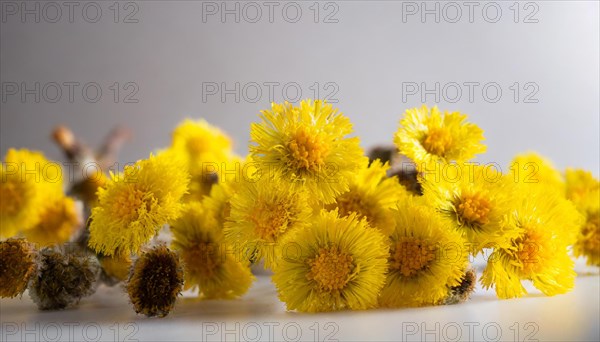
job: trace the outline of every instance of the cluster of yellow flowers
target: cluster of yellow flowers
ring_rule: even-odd
[[[246,293],[254,279],[250,266],[259,263],[273,272],[272,280],[288,309],[306,312],[449,304],[458,291],[473,291],[474,278],[469,261],[474,256],[485,255],[488,261],[480,279],[485,288],[493,287],[500,298],[520,297],[526,293],[521,281],[528,280],[545,295],[563,294],[574,287],[574,257],[585,256],[589,265],[600,266],[600,183],[588,171],[568,169],[563,175],[546,160],[533,153],[517,156],[503,173],[498,164],[478,164],[471,160],[485,150],[483,131],[458,112],[449,113],[425,106],[407,110],[394,137],[395,149],[390,160],[369,159],[352,133],[351,121],[326,102],[306,100],[295,106],[289,103],[275,104],[260,115],[261,122],[251,124],[249,154],[245,159],[234,154],[232,141],[225,133],[203,121],[187,120],[173,131],[171,145],[100,183],[87,224],[89,239],[86,244],[97,254],[105,274],[129,281],[128,291],[138,313],[166,315],[174,302],[144,303],[155,298],[175,298],[181,288],[196,289],[202,298],[236,298]],[[62,192],[61,185],[30,181],[8,167],[16,162],[24,168],[45,161],[39,153],[10,150],[2,167],[0,212],[3,238],[21,234],[32,241],[62,243],[71,236],[74,219],[72,200],[63,195],[47,196]],[[166,226],[171,231],[173,252],[163,246],[150,250],[156,236]]]

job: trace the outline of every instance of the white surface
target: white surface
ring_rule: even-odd
[[[326,341],[330,340],[349,341],[411,341],[434,340],[481,341],[599,341],[600,279],[597,268],[587,268],[579,261],[577,267],[579,271],[574,292],[548,298],[534,290],[525,298],[509,300],[498,300],[493,292],[478,288],[469,302],[457,305],[404,309],[379,309],[366,311],[311,314],[286,312],[284,304],[278,301],[276,292],[268,276],[262,275],[242,299],[226,301],[200,301],[188,293],[179,299],[173,312],[165,318],[147,318],[135,314],[126,296],[119,288],[101,287],[95,295],[81,301],[79,307],[63,311],[40,312],[25,294],[22,299],[1,300],[2,341],[42,340],[79,341],[209,341],[232,340],[288,341]]]

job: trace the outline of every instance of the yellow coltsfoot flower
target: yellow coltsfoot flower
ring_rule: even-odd
[[[359,145],[359,139],[346,137],[352,132],[352,125],[349,120],[330,105],[318,100],[303,100],[297,108],[288,103],[280,104],[273,103],[271,110],[262,111],[260,123],[252,123],[250,132],[252,145],[250,147],[251,155],[262,174],[275,174],[275,176],[293,184],[297,188],[305,188],[317,199],[325,203],[332,203],[337,195],[348,190],[349,181],[360,167],[368,162]]]
[[[596,207],[600,207],[600,181],[593,176],[591,172],[580,169],[567,168],[565,173],[566,189],[566,197],[573,202],[579,207],[584,208],[589,207],[593,208]]]
[[[237,162],[232,150],[233,144],[231,138],[218,128],[208,123],[204,120],[196,120],[186,119],[176,127],[172,133],[172,140],[171,145],[168,151],[184,161],[187,169],[191,176],[189,187],[189,191],[183,199],[193,201],[198,201],[210,193],[211,186],[218,181],[219,170],[224,167],[222,163],[233,163]]]
[[[580,228],[574,248],[574,254],[578,257],[583,256],[587,258],[587,264],[590,265],[600,266],[600,182],[592,176],[592,174],[583,170],[566,169],[566,192],[567,198],[573,202],[585,218]]]
[[[486,146],[481,143],[484,139],[482,130],[474,124],[465,121],[467,116],[458,112],[450,112],[441,113],[436,106],[431,109],[424,105],[420,108],[408,109],[400,123],[400,127],[394,136],[394,141],[400,152],[414,161],[419,170],[429,167],[439,162],[448,163],[453,161],[462,162],[472,159],[475,155],[486,151]]]
[[[282,255],[274,270],[273,281],[278,291],[280,299],[286,303],[287,309],[308,312],[332,311],[349,309],[354,310],[362,310],[374,307],[377,303],[377,297],[385,281],[385,275],[387,268],[388,248],[384,236],[379,230],[369,227],[365,219],[359,220],[354,213],[346,217],[339,217],[336,211],[329,212],[324,210],[312,220],[310,227],[299,231],[297,235],[282,242],[279,247]]]
[[[494,287],[499,298],[510,298],[519,297],[527,293],[520,281],[524,280],[531,280],[536,288],[548,296],[569,292],[573,288],[575,275],[573,260],[568,256],[568,246],[574,242],[575,234],[581,223],[582,218],[573,205],[559,195],[552,196],[546,191],[541,190],[535,186],[520,184],[512,194],[512,204],[501,223],[501,227],[519,232],[518,236],[509,238],[509,245],[495,249],[489,257],[488,263],[480,280],[485,288]]]
[[[22,231],[30,229],[40,222],[42,214],[46,207],[46,201],[49,196],[55,196],[62,193],[62,172],[60,166],[47,160],[42,153],[23,149],[19,150],[9,149],[0,168],[0,237],[11,237]]]
[[[527,152],[515,156],[511,162],[509,167],[510,173],[509,175],[514,183],[522,183],[537,187],[541,190],[563,195],[565,191],[565,183],[561,174],[554,166],[551,161],[535,152]]]
[[[367,167],[362,168],[350,181],[349,190],[337,196],[334,203],[325,207],[330,210],[337,208],[340,216],[346,216],[355,213],[358,218],[366,218],[370,226],[379,229],[386,235],[392,232],[394,221],[392,212],[396,210],[396,203],[404,196],[409,196],[406,189],[400,184],[397,177],[388,178],[387,175],[388,164],[382,164],[379,160],[375,160]]]
[[[49,199],[45,206],[45,210],[42,212],[40,222],[32,228],[23,232],[24,236],[31,242],[43,246],[47,246],[55,244],[60,244],[69,241],[82,225],[82,216],[75,202],[72,198],[65,196],[55,196],[55,198]]]
[[[157,156],[150,155],[149,159],[141,160],[130,166],[126,166],[123,174],[112,175],[112,181],[104,188],[99,189],[98,198],[98,205],[92,209],[90,228],[90,235],[89,246],[99,253],[109,256],[116,254],[125,255],[138,252],[142,246],[152,238],[162,226],[176,219],[179,215],[182,208],[180,201],[187,188],[189,175],[179,161],[170,154],[164,153]]]
[[[219,162],[227,160],[232,152],[232,148],[233,144],[231,138],[218,128],[209,124],[204,120],[197,120],[185,119],[172,133],[172,139],[171,148],[185,157],[185,160],[193,167],[201,167],[201,162]]]
[[[414,199],[406,198],[400,202],[394,216],[395,222],[393,231],[390,237],[390,247],[389,268],[385,285],[380,295],[379,302],[381,306],[388,307],[423,306],[440,304],[447,298],[449,289],[460,285],[468,262],[468,251],[463,240],[458,232],[452,229],[447,221],[442,220],[432,208],[422,205]]]
[[[501,229],[500,223],[508,207],[511,195],[507,184],[502,175],[494,167],[482,166],[470,163],[444,165],[444,169],[438,168],[436,172],[426,173],[422,179],[423,194],[425,203],[435,209],[451,228],[459,232],[471,246],[471,251],[474,255],[487,247],[496,247],[506,241],[506,236],[512,233]]]
[[[293,187],[284,180],[264,176],[259,181],[251,182],[244,182],[230,201],[231,206],[229,219],[225,224],[225,233],[227,240],[232,246],[237,256],[250,258],[255,257],[256,262],[263,259],[265,267],[272,268],[276,260],[276,244],[287,235],[294,234],[308,225],[312,213],[307,192]]]
[[[600,266],[600,209],[595,210],[589,210],[585,212],[585,221],[581,228],[575,244],[574,245],[574,253],[576,257],[583,256],[587,258],[587,265]]]
[[[239,297],[247,292],[254,279],[246,260],[240,260],[233,254],[229,245],[225,242],[222,229],[214,215],[199,202],[190,202],[186,207],[181,217],[170,226],[174,236],[172,245],[174,249],[179,251],[183,263],[185,280],[184,285],[185,289],[199,287],[199,296],[209,299],[227,299]]]

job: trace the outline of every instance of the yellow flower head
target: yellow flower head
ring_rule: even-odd
[[[193,120],[187,119],[180,124],[172,133],[172,142],[169,152],[174,154],[185,162],[187,169],[191,176],[188,192],[183,198],[187,201],[198,201],[210,193],[211,188],[218,180],[218,175],[223,168],[228,168],[227,164],[233,164],[237,162],[232,150],[232,140],[222,131],[218,128],[209,124],[204,120]]]
[[[573,243],[576,232],[581,223],[581,216],[570,202],[558,195],[552,196],[547,192],[521,183],[516,191],[511,191],[512,206],[508,209],[501,226],[512,231],[516,230],[520,233],[509,240],[510,244],[494,250],[490,257],[481,279],[482,284],[487,288],[494,286],[498,297],[503,298],[519,297],[527,293],[520,280],[531,280],[534,286],[547,295],[553,295],[568,292],[574,285],[575,273],[573,269],[574,264],[567,251],[567,246]]]
[[[512,232],[500,230],[500,223],[508,207],[511,195],[506,186],[502,176],[497,169],[488,165],[482,166],[469,163],[445,165],[436,172],[425,174],[422,182],[425,202],[437,211],[450,227],[458,231],[470,244],[474,254],[486,247],[495,247],[506,241],[506,236]]]
[[[76,231],[81,227],[82,221],[81,213],[77,209],[76,204],[72,198],[65,196],[58,196],[48,201],[43,212],[42,212],[40,221],[32,228],[24,232],[25,237],[31,242],[46,246],[63,243],[69,241]]]
[[[463,162],[472,159],[475,155],[486,151],[486,146],[481,143],[484,139],[482,130],[474,124],[465,121],[467,116],[458,112],[441,114],[436,106],[430,110],[425,104],[420,108],[407,109],[404,117],[400,122],[400,126],[395,136],[394,141],[400,152],[415,162],[418,169],[440,162],[448,163],[452,161]]]
[[[588,265],[600,266],[600,209],[595,210],[589,210],[585,212],[585,220],[581,228],[577,238],[577,241],[574,245],[574,252],[575,256],[586,256]]]
[[[387,268],[388,249],[384,236],[379,230],[369,227],[365,219],[359,220],[354,214],[340,218],[336,211],[329,212],[324,210],[312,221],[312,226],[298,232],[296,236],[285,239],[280,246],[282,258],[274,270],[273,281],[278,291],[280,299],[285,302],[288,310],[307,312],[333,311],[346,309],[359,310],[371,308],[377,304],[377,297],[385,281],[385,275]]]
[[[112,181],[104,188],[99,189],[98,206],[92,208],[89,246],[98,252],[110,256],[114,254],[125,255],[131,252],[137,253],[142,245],[150,240],[164,224],[171,222],[179,216],[182,205],[180,201],[187,188],[189,176],[179,161],[170,154],[163,153],[156,156],[150,155],[149,159],[137,161],[134,165],[126,166],[123,174],[117,175],[112,175]]]
[[[193,120],[187,119],[180,124],[172,133],[172,141],[171,148],[184,156],[192,168],[201,166],[203,162],[218,162],[226,161],[229,157],[232,151],[232,141],[227,135],[218,128],[209,124],[204,120]]]
[[[594,178],[591,172],[579,169],[567,168],[565,173],[566,185],[566,197],[577,205],[581,209],[591,208],[592,209],[600,207],[600,182],[598,179]]]
[[[386,235],[392,232],[394,221],[392,212],[396,209],[397,202],[404,196],[409,195],[405,189],[399,182],[397,177],[388,178],[386,172],[388,168],[388,164],[382,164],[380,160],[375,160],[367,167],[362,168],[350,181],[349,190],[337,196],[335,203],[326,206],[327,210],[337,208],[341,216],[346,216],[354,213],[360,218],[366,218],[370,226],[380,229]]]
[[[198,287],[200,295],[205,298],[214,299],[223,298],[227,299],[241,296],[248,290],[254,278],[248,265],[237,260],[230,248],[225,242],[222,230],[211,212],[207,210],[198,202],[190,202],[179,219],[170,226],[174,236],[173,248],[179,251],[184,265],[185,289]]]
[[[308,202],[308,192],[296,190],[284,181],[263,176],[258,182],[245,182],[231,200],[231,206],[229,219],[225,225],[225,235],[233,247],[236,255],[251,257],[256,252],[256,260],[264,259],[266,267],[271,268],[275,262],[275,245],[285,236],[303,229],[308,225],[312,210]]]
[[[358,138],[346,138],[352,131],[352,125],[349,120],[330,105],[319,101],[304,100],[297,108],[288,103],[280,104],[272,104],[272,109],[263,111],[261,115],[262,122],[251,124],[251,140],[254,145],[250,146],[252,157],[259,167],[262,174],[274,174],[283,181],[290,182],[296,187],[306,187],[309,192],[325,203],[332,203],[337,195],[348,190],[348,184],[357,169],[368,161],[360,147]]]
[[[432,208],[415,203],[412,198],[405,198],[399,204],[394,216],[395,220],[394,230],[390,237],[390,247],[389,268],[385,285],[381,293],[379,300],[381,306],[389,307],[420,306],[440,304],[448,294],[448,288],[459,285],[468,263],[468,252],[465,248],[463,240],[458,232],[450,228],[449,224],[441,219]]]
[[[552,162],[540,155],[534,152],[530,152],[516,155],[511,162],[509,169],[514,183],[523,183],[535,186],[545,191],[554,192],[562,195],[565,190],[565,185],[561,173],[553,166]]]
[[[566,169],[566,195],[576,206],[580,212],[584,215],[585,219],[580,227],[579,233],[577,237],[577,241],[574,245],[574,253],[577,257],[582,256],[586,256],[588,265],[600,266],[600,182],[592,176],[592,174],[583,170]]]
[[[30,229],[38,223],[45,208],[47,197],[62,194],[62,172],[58,164],[50,162],[41,153],[23,149],[19,150],[9,149],[0,169],[0,237],[11,237],[21,231]]]

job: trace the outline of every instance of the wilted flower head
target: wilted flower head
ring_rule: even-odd
[[[459,285],[454,286],[450,287],[448,291],[448,295],[444,301],[445,305],[461,303],[467,301],[475,290],[476,281],[477,279],[476,274],[474,269],[468,268],[465,272],[463,276]]]
[[[31,299],[37,304],[39,309],[44,310],[51,310],[62,309],[78,303],[81,298],[92,295],[95,292],[100,272],[100,266],[96,256],[80,250],[71,246],[57,246],[53,247],[46,247],[40,251],[40,259],[39,272],[32,280],[28,288]]]
[[[165,317],[172,309],[176,301],[177,297],[182,291],[184,279],[183,276],[183,269],[177,254],[169,249],[164,245],[158,245],[150,250],[141,254],[139,258],[134,263],[126,288],[136,313],[140,313],[150,317],[154,316]]]
[[[30,279],[36,271],[37,267],[36,259],[37,253],[31,244],[24,239],[11,238],[0,243],[0,297],[14,297],[22,294],[25,290]]]

